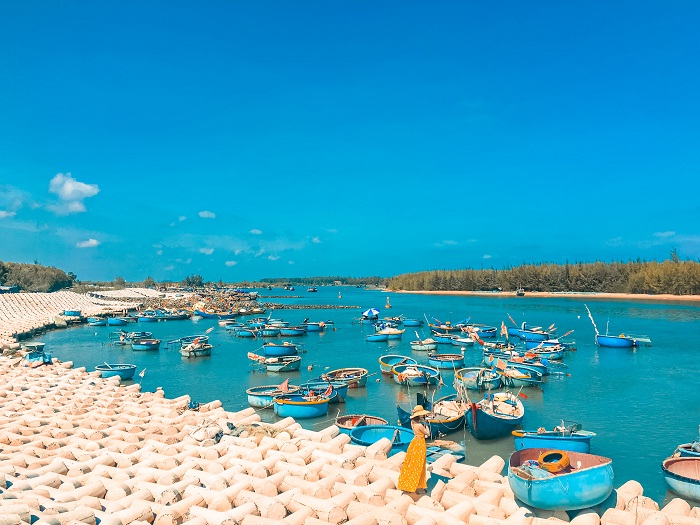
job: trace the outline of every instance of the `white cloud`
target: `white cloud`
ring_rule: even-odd
[[[232,267],[237,265],[238,263],[237,261],[229,260],[230,261],[226,261],[225,264],[228,267]]]
[[[214,249],[212,248],[201,248],[200,247],[199,252],[206,255],[211,255],[214,251]]]
[[[180,222],[185,221],[187,217],[182,215],[178,217],[178,221]]]
[[[177,259],[174,261],[180,263],[185,264],[190,264],[192,261],[192,259],[190,258],[186,259]]]
[[[262,248],[255,254],[255,257],[258,257],[264,254],[266,249]]]
[[[261,230],[257,229],[252,229],[248,232],[251,234],[256,235],[261,235],[263,232]]]
[[[100,191],[98,186],[94,184],[88,184],[75,180],[70,173],[63,174],[58,172],[55,177],[51,179],[49,187],[49,192],[56,194],[59,198],[61,202],[47,206],[48,209],[60,215],[65,215],[73,213],[81,213],[87,211],[83,202],[84,199],[97,195]]]
[[[275,261],[279,259],[281,257],[274,255],[269,255],[267,259],[271,261]]]
[[[169,271],[174,270],[175,266],[173,265],[169,265],[164,268],[165,271]]]
[[[294,263],[295,262],[291,260],[287,262],[289,263],[287,264],[293,265]]]
[[[161,249],[162,250],[158,250],[157,249],[156,254],[160,256],[161,255],[163,254],[163,250]]]
[[[5,218],[12,217],[16,215],[16,212],[10,211],[0,210],[0,219]]]
[[[322,243],[321,239],[317,236],[312,238],[312,243],[318,244]]]
[[[329,228],[325,230],[327,231],[326,232],[334,234],[338,233],[338,230],[334,228]]]
[[[91,248],[96,247],[101,243],[95,239],[91,238],[90,239],[76,243],[76,247],[81,248]]]
[[[198,215],[199,215],[199,217],[207,219],[212,219],[216,218],[216,214],[210,211],[205,211],[207,210],[203,211],[200,211]]]
[[[486,253],[483,257],[483,259],[491,259],[492,257],[491,255],[487,254]]]
[[[441,242],[437,242],[433,244],[437,247],[454,246],[458,245],[457,241],[451,240],[444,240]]]
[[[657,232],[653,234],[656,237],[665,238],[672,237],[676,235],[676,231],[667,231],[663,232]]]

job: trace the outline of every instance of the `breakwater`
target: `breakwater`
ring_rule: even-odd
[[[518,505],[503,474],[504,460],[496,455],[477,466],[454,463],[454,456],[445,456],[433,464],[432,475],[441,478],[428,495],[407,494],[395,489],[404,453],[388,456],[391,444],[386,438],[369,447],[356,446],[333,425],[317,431],[305,429],[291,418],[264,425],[253,408],[233,412],[224,410],[218,400],[194,407],[188,395],[168,400],[163,389],[143,393],[139,384],[121,385],[118,378],[103,379],[97,374],[54,359],[50,364],[32,367],[22,358],[2,356],[0,362],[0,442],[0,522],[4,525],[128,524],[263,525],[275,523],[319,525],[327,524],[512,525],[550,525],[570,522],[577,525],[700,525],[700,509],[676,497],[660,510],[657,503],[644,495],[640,484],[631,480],[618,488],[604,505],[570,516],[563,512],[538,511]]]

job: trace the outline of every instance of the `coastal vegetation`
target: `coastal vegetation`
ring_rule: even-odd
[[[40,292],[52,292],[71,287],[76,278],[74,274],[70,272],[67,273],[55,267],[24,263],[4,262],[0,261],[0,285],[12,287],[17,286],[21,291]]]
[[[660,262],[631,261],[626,263],[618,262],[607,263],[603,262],[566,264],[528,264],[499,270],[487,269],[438,270],[403,274],[392,278],[388,285],[390,290],[442,291],[491,291],[495,290],[514,291],[519,288],[529,291],[552,292],[578,292],[690,295],[700,294],[700,263],[693,261],[680,261],[672,251],[672,259]]]

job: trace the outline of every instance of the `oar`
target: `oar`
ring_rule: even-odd
[[[112,368],[108,363],[104,362],[105,365],[111,370]]]

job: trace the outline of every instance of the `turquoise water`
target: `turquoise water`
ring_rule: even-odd
[[[338,413],[371,413],[395,423],[397,403],[409,410],[415,403],[417,390],[396,385],[390,377],[380,375],[377,359],[384,353],[401,353],[426,361],[425,353],[411,351],[409,343],[415,337],[414,328],[407,328],[402,341],[366,343],[363,336],[373,329],[356,321],[362,311],[372,306],[381,309],[380,317],[402,314],[410,318],[423,318],[424,314],[455,323],[469,316],[473,322],[499,326],[502,321],[511,325],[507,313],[518,323],[546,326],[556,323],[559,335],[571,330],[578,350],[566,353],[564,373],[549,376],[540,389],[526,388],[524,428],[553,427],[562,419],[573,420],[599,435],[592,440],[592,453],[613,458],[616,487],[632,478],[643,484],[646,495],[661,503],[670,498],[659,465],[679,443],[689,442],[697,435],[700,422],[700,362],[697,345],[700,307],[686,304],[655,304],[591,299],[435,296],[412,294],[397,294],[342,287],[321,287],[317,293],[262,290],[260,301],[312,305],[355,305],[358,309],[278,310],[271,315],[297,324],[307,317],[312,321],[334,320],[325,333],[312,333],[296,339],[304,348],[302,371],[285,374],[254,372],[245,354],[261,349],[262,341],[235,337],[211,319],[134,324],[129,328],[150,331],[164,342],[215,327],[209,339],[216,346],[211,357],[186,360],[163,344],[159,352],[139,352],[109,345],[108,335],[115,327],[76,327],[44,334],[41,338],[55,357],[92,370],[96,364],[121,362],[138,364],[138,370],[147,369],[141,384],[146,391],[162,387],[169,398],[187,394],[200,403],[219,399],[228,411],[248,407],[245,391],[250,386],[281,383],[288,376],[292,385],[338,367],[366,367],[372,374],[366,388],[351,389],[345,404],[331,405],[328,417],[301,421],[306,428],[321,428],[331,424]],[[633,350],[598,348],[594,343],[594,330],[583,305],[586,300],[602,333],[608,324],[610,333],[649,334],[653,346]],[[513,437],[485,442],[476,441],[467,431],[445,436],[466,446],[467,462],[477,465],[495,453],[505,458],[513,451]],[[435,399],[452,392],[453,373],[447,371]],[[466,349],[465,367],[480,362],[481,353],[477,346]],[[259,411],[264,421],[276,420],[271,409]],[[265,299],[266,295],[295,295],[299,298]],[[429,335],[427,328],[417,328],[423,338]],[[458,347],[442,347],[442,352],[454,352]],[[393,308],[384,309],[388,295]]]

